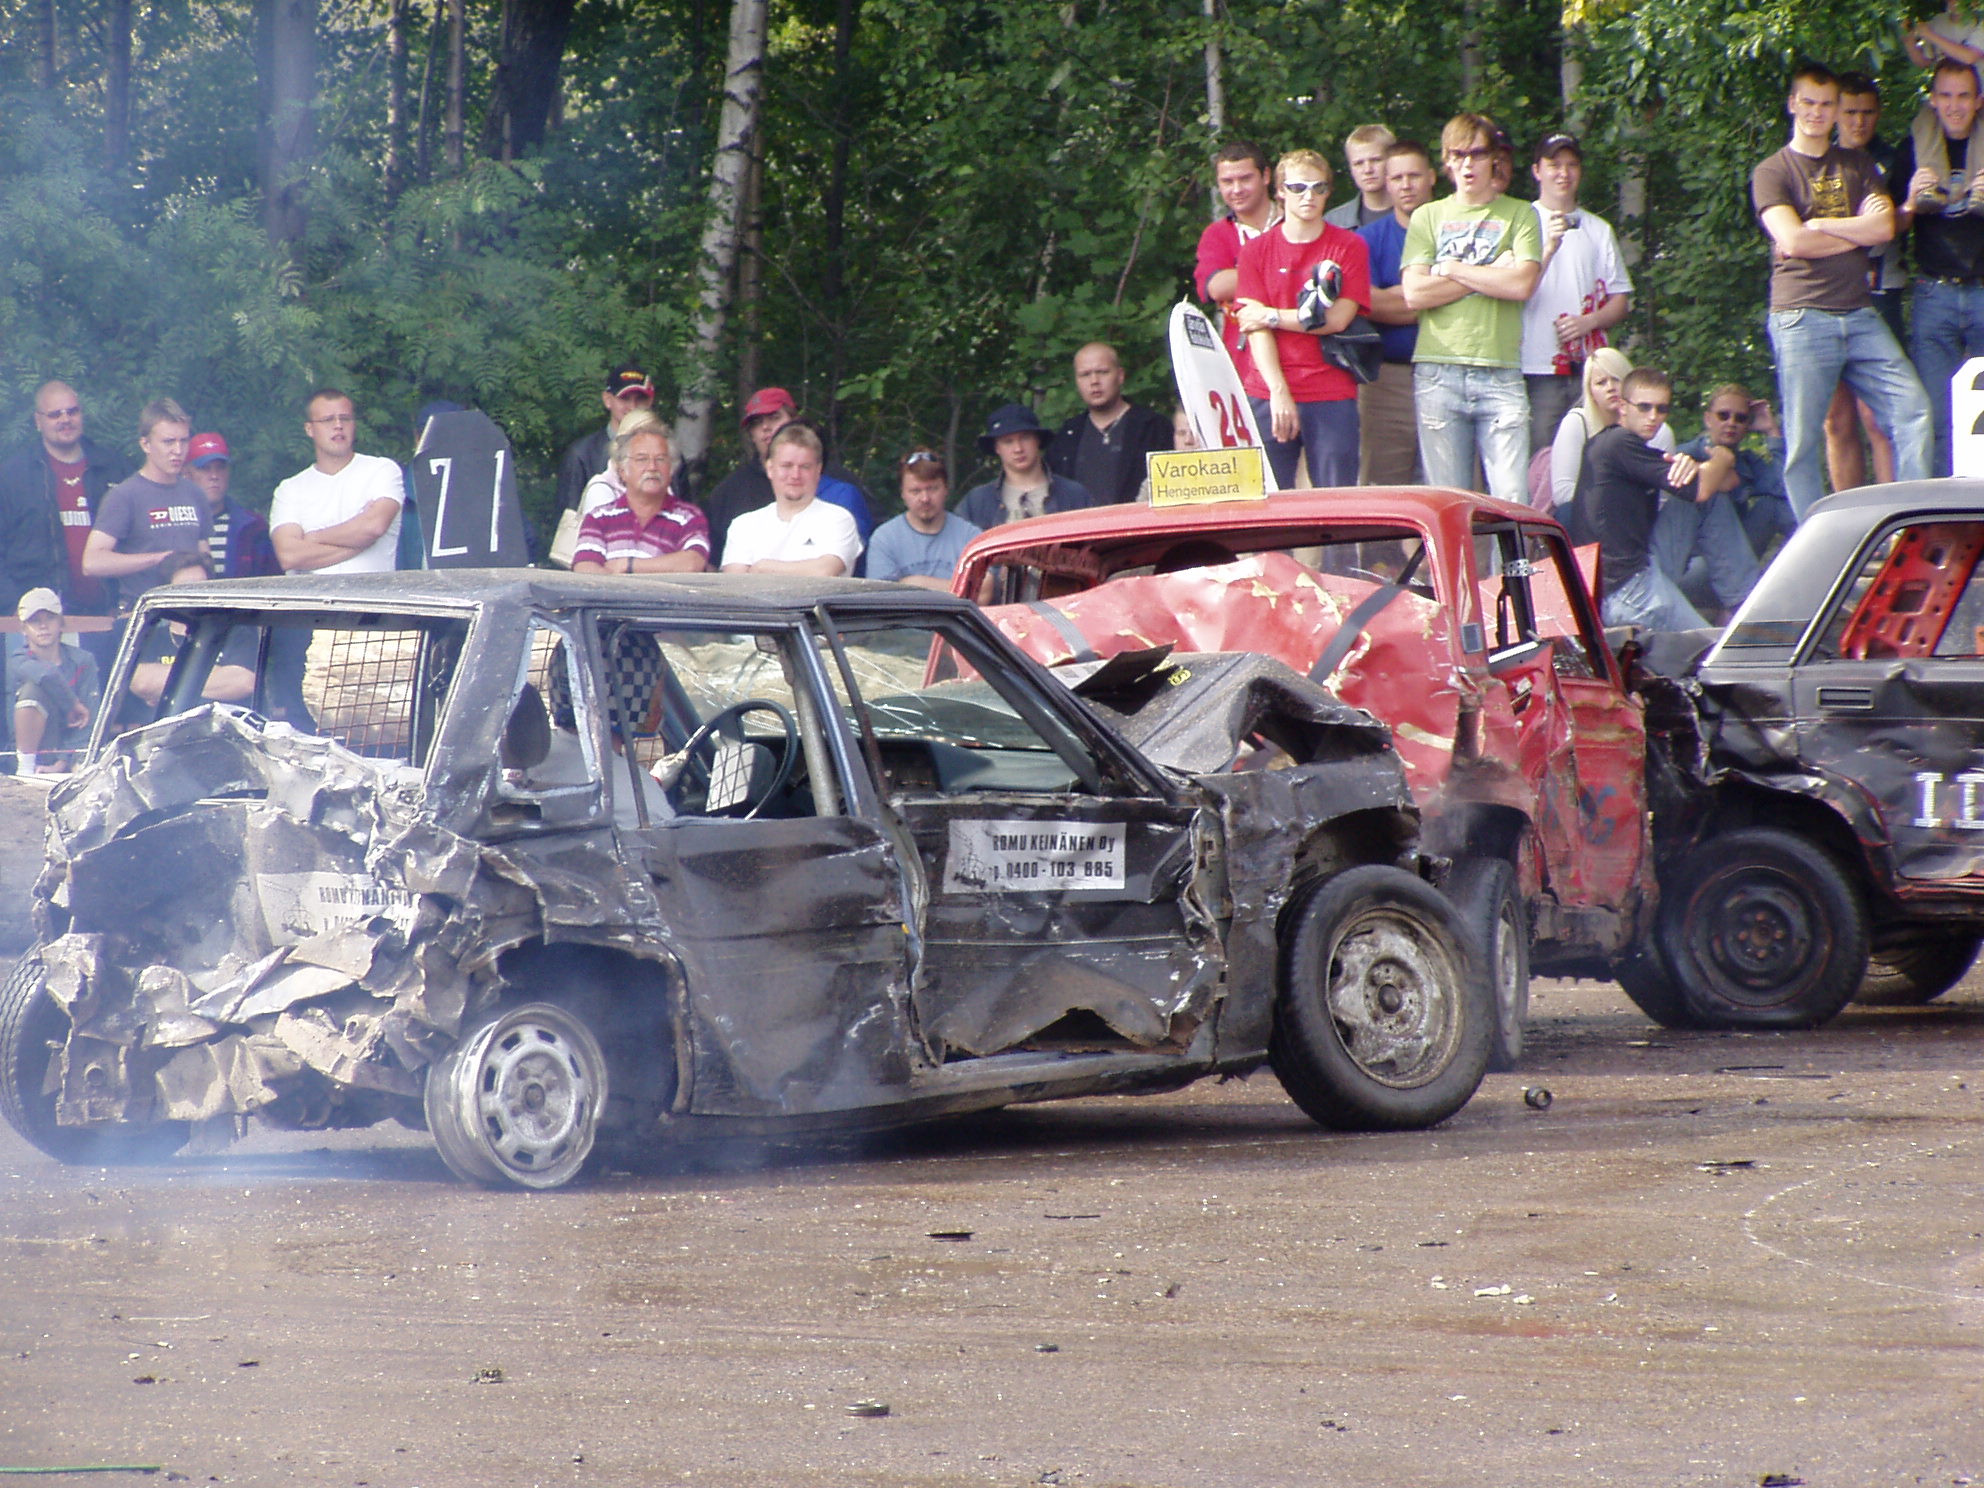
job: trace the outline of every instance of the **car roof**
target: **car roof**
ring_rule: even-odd
[[[1535,510],[1478,493],[1447,488],[1374,486],[1312,489],[1272,494],[1267,499],[1165,507],[1123,504],[1078,509],[1000,525],[975,538],[970,546],[975,553],[1123,538],[1143,538],[1161,534],[1209,534],[1313,522],[1401,522],[1431,530],[1440,529],[1458,508],[1468,513],[1484,510],[1513,518],[1548,520]]]
[[[943,610],[973,608],[968,601],[916,587],[863,580],[727,574],[608,575],[533,568],[468,568],[359,574],[303,575],[218,581],[156,589],[146,595],[152,604],[223,605],[231,607],[392,609],[496,606],[556,609],[585,606],[705,612],[711,608],[748,613],[801,614],[826,601],[840,608]]]

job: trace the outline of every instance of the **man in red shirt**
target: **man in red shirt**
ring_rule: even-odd
[[[1368,310],[1371,298],[1368,245],[1354,233],[1324,222],[1323,209],[1331,184],[1331,168],[1317,151],[1298,150],[1283,156],[1276,169],[1283,210],[1283,219],[1246,246],[1240,256],[1235,318],[1248,338],[1251,362],[1241,377],[1265,439],[1267,456],[1282,489],[1295,483],[1298,455],[1306,455],[1310,483],[1315,486],[1354,485],[1360,456],[1356,380],[1325,358],[1318,337],[1343,331],[1357,315]],[[1300,306],[1305,288],[1315,281],[1325,285],[1323,318],[1313,331],[1303,328]]]
[[[84,416],[76,391],[64,382],[50,380],[35,392],[34,422],[39,437],[0,464],[0,608],[8,614],[28,590],[42,586],[60,593],[69,616],[108,614],[112,606],[101,582],[82,574],[81,559],[101,496],[127,473],[123,465],[84,436]]]
[[[1266,155],[1258,146],[1237,140],[1221,148],[1215,157],[1215,187],[1228,213],[1212,222],[1203,232],[1197,248],[1195,283],[1199,296],[1221,311],[1223,340],[1237,368],[1244,372],[1249,364],[1244,339],[1232,314],[1232,302],[1238,293],[1238,264],[1242,248],[1275,222],[1278,217]]]

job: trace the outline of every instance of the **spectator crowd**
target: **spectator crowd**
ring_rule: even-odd
[[[1789,79],[1787,144],[1754,168],[1750,195],[1772,262],[1767,327],[1776,365],[1777,403],[1730,383],[1708,392],[1699,438],[1676,444],[1669,373],[1633,363],[1615,342],[1634,288],[1613,227],[1581,202],[1585,150],[1572,133],[1548,132],[1523,154],[1532,200],[1516,198],[1517,146],[1489,115],[1456,113],[1433,147],[1366,123],[1343,141],[1349,197],[1329,208],[1336,172],[1323,153],[1227,143],[1213,159],[1213,187],[1225,209],[1200,237],[1192,282],[1216,318],[1279,486],[1428,483],[1469,488],[1556,514],[1577,541],[1600,545],[1605,621],[1679,630],[1724,620],[1824,488],[1950,474],[1950,378],[1967,357],[1984,353],[1984,150],[1973,172],[1968,147],[1984,130],[1978,74],[1984,27],[1947,15],[1908,28],[1906,49],[1929,73],[1928,99],[1896,142],[1882,144],[1875,82],[1806,63]],[[855,575],[948,590],[960,552],[984,528],[1041,514],[1137,500],[1149,452],[1194,444],[1190,420],[1129,402],[1117,348],[1091,342],[1071,358],[1080,412],[1051,429],[1023,402],[994,408],[976,442],[994,473],[953,502],[946,458],[920,445],[896,462],[902,513],[885,521],[783,387],[757,389],[740,408],[744,461],[697,498],[688,488],[646,369],[631,361],[612,368],[600,393],[606,423],[567,448],[558,468],[559,557],[577,571]],[[302,410],[311,463],[276,487],[266,519],[231,493],[229,442],[162,397],[140,412],[135,473],[86,435],[82,399],[65,381],[47,381],[34,396],[35,439],[0,465],[0,614],[10,615],[4,666],[18,770],[60,770],[90,727],[126,616],[151,586],[205,578],[390,570],[399,564],[406,483],[395,461],[357,452],[358,408],[345,392],[321,388]],[[299,655],[267,658],[275,709],[302,675]],[[130,689],[142,699],[171,657],[143,657]],[[240,682],[221,666],[208,690]]]

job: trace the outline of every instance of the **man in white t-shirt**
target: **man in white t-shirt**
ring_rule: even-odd
[[[825,460],[820,437],[807,425],[795,422],[783,426],[772,437],[764,460],[774,497],[772,504],[736,516],[729,525],[723,549],[723,572],[840,577],[851,573],[863,547],[854,519],[845,508],[816,498]]]
[[[1566,133],[1551,133],[1537,144],[1531,169],[1539,192],[1534,204],[1544,241],[1543,269],[1537,285],[1523,309],[1521,362],[1531,413],[1531,446],[1539,450],[1553,441],[1565,414],[1582,397],[1584,364],[1591,351],[1608,344],[1607,333],[1629,313],[1632,285],[1611,226],[1596,214],[1578,206],[1583,160],[1578,139]]]
[[[394,567],[405,487],[400,467],[390,459],[355,453],[355,403],[345,392],[326,388],[312,395],[306,404],[305,432],[315,451],[314,464],[276,486],[270,513],[271,539],[286,572],[352,573],[392,571]]]

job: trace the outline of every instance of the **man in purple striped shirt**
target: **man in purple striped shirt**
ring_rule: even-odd
[[[626,488],[621,497],[584,517],[571,564],[575,572],[599,571],[626,573],[701,572],[708,568],[711,549],[707,520],[699,508],[668,494],[673,455],[666,429],[648,424],[612,439],[611,458]]]

